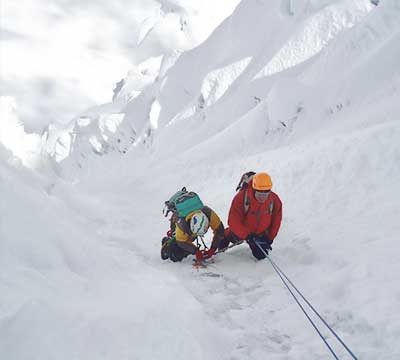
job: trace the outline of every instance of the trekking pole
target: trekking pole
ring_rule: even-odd
[[[351,355],[354,360],[358,360],[354,354],[336,333],[323,318],[311,304],[298,289],[282,270],[278,266],[268,255],[264,249],[256,241],[256,244],[266,257],[269,261],[274,269],[301,309],[314,328],[330,351],[335,359],[339,359],[324,337],[322,335],[320,331],[303,307],[285,280],[286,279],[299,295],[330,331],[340,343],[347,351]]]

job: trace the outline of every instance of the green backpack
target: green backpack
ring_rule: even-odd
[[[165,201],[165,207],[164,212],[166,217],[170,212],[176,213],[178,217],[185,217],[192,212],[197,210],[201,210],[204,205],[198,195],[194,192],[188,192],[184,186],[180,191],[176,192],[169,200]]]

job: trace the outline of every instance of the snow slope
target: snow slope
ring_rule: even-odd
[[[116,245],[114,235],[104,236],[98,229],[102,227],[103,220],[90,218],[77,208],[72,208],[55,192],[54,183],[8,165],[4,160],[6,156],[2,152],[1,179],[1,244],[0,259],[2,266],[0,286],[1,297],[0,348],[5,359],[60,359],[83,358],[101,359],[130,358],[158,358],[175,359],[182,356],[198,359],[209,358],[220,351],[204,342],[204,332],[214,331],[215,325],[202,316],[202,307],[190,292],[180,287],[177,280],[148,263],[143,257]],[[180,324],[184,337],[170,342],[176,335],[168,329],[176,322]],[[86,195],[75,193],[74,205],[78,204]],[[184,309],[178,306],[184,298]],[[59,183],[56,191],[64,190]],[[197,327],[190,326],[194,322],[198,323]]]
[[[10,163],[10,154],[2,150],[0,166],[1,216],[1,293],[8,294],[0,301],[0,351],[10,359],[63,359],[79,358],[104,359],[204,358],[209,359],[327,359],[331,356],[287,292],[267,261],[255,262],[245,244],[218,256],[207,269],[193,270],[190,258],[176,265],[159,259],[160,241],[169,224],[161,215],[162,202],[183,185],[198,192],[204,201],[219,213],[225,224],[234,189],[244,170],[268,171],[284,204],[284,220],[271,256],[295,282],[360,359],[398,359],[400,355],[398,306],[400,301],[399,271],[400,162],[399,83],[399,4],[393,0],[381,1],[378,8],[363,0],[285,2],[244,0],[232,15],[199,47],[183,54],[147,82],[135,99],[104,105],[69,126],[82,128],[65,160],[52,166],[63,176],[80,180],[74,184],[53,174],[41,177]],[[122,111],[125,121],[115,125],[121,131],[134,124],[137,137],[124,153],[115,150],[96,154],[88,141],[92,135],[103,138],[99,129],[106,119],[122,110],[126,103],[135,111]],[[324,334],[342,360],[350,358],[328,332]],[[129,117],[136,113],[144,117],[133,123]],[[157,126],[145,137],[151,119]]]
[[[269,112],[277,112],[276,107],[290,107],[286,116],[294,119],[302,108],[303,99],[292,98],[298,93],[294,89],[290,100],[298,102],[294,104],[281,103],[279,91],[287,91],[297,85],[299,91],[303,91],[303,84],[296,84],[295,75],[304,71],[304,67],[310,62],[302,63],[295,67],[280,68],[273,64],[280,63],[282,57],[294,64],[299,59],[306,60],[321,49],[333,36],[358,22],[371,10],[372,6],[369,1],[351,1],[327,2],[325,6],[311,6],[313,3],[291,15],[280,1],[265,2],[243,1],[236,10],[210,37],[207,41],[196,48],[181,55],[171,54],[164,55],[158,71],[155,61],[142,64],[138,75],[127,77],[113,104],[110,105],[114,114],[123,114],[123,127],[134,130],[125,130],[119,136],[120,142],[128,146],[132,143],[151,143],[153,151],[159,152],[158,158],[170,155],[175,149],[169,144],[179,137],[180,148],[191,146],[222,131],[254,109],[257,118],[266,111],[265,104],[261,101],[269,97]],[[80,146],[71,146],[68,164],[80,161]],[[105,114],[101,107],[83,115],[97,121],[99,114]],[[276,119],[272,115],[270,120],[282,127],[279,121],[290,121],[290,119]],[[181,128],[178,133],[172,125],[176,123]],[[263,129],[274,127],[277,125],[266,124]],[[261,75],[270,71],[275,72],[270,76]],[[281,85],[287,77],[291,78],[288,83]],[[279,96],[279,100],[274,103],[273,96]],[[180,130],[186,134],[182,140]],[[71,139],[76,132],[70,132]],[[252,19],[251,27],[247,22]],[[67,165],[74,168],[76,164]],[[158,110],[152,112],[155,106]]]

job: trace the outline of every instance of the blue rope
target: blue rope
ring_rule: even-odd
[[[262,248],[258,242],[255,242],[259,248],[270,262],[272,266],[280,278],[295,300],[302,310],[305,315],[319,335],[334,357],[334,358],[338,360],[337,356],[332,349],[315,324],[307,313],[304,308],[301,304],[298,299],[288,285],[285,280],[286,279],[289,283],[323,323],[331,332],[341,344],[355,360],[359,360],[357,358],[336,333],[328,324],[311,304],[303,295],[286,275],[272,259],[268,255],[264,249]]]
[[[275,267],[273,263],[271,262],[272,265],[275,270],[282,281],[293,297],[296,302],[299,306],[316,331],[323,341],[328,348],[331,353],[336,360],[340,360],[339,359],[331,347],[323,336],[318,328],[310,317],[307,313],[304,308],[290,288],[285,281],[280,273]],[[263,249],[259,248],[264,252],[265,253]],[[268,254],[266,257],[269,259]]]
[[[277,264],[275,263],[268,257],[269,261],[275,265],[278,270],[287,280],[290,284],[307,304],[323,323],[330,331],[341,344],[355,360],[358,360],[356,356],[354,354],[350,349],[337,334],[329,325],[325,320],[317,311],[312,305],[303,295],[296,287],[280,268],[279,268]]]

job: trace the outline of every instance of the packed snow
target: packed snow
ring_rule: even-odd
[[[138,28],[137,42],[143,45],[142,61],[133,67],[115,89],[113,101],[79,112],[67,125],[51,124],[44,133],[27,133],[12,96],[1,97],[0,148],[0,355],[6,360],[47,359],[252,359],[328,359],[332,357],[267,260],[255,261],[245,243],[219,255],[205,268],[193,268],[191,256],[178,263],[160,260],[160,244],[170,222],[161,214],[164,201],[183,186],[197,192],[205,203],[216,211],[226,226],[229,207],[241,175],[248,170],[268,172],[283,203],[284,219],[270,256],[294,282],[359,359],[400,359],[400,283],[396,277],[400,267],[400,119],[400,3],[395,0],[372,2],[368,0],[242,0],[235,9],[201,44],[189,50],[146,52],[146,42],[170,13],[186,16],[197,14],[194,1],[159,1],[158,11]],[[340,360],[352,358],[330,333],[313,317]],[[206,2],[195,26],[206,32],[211,22],[201,26],[211,2]],[[216,23],[224,17],[210,14]]]

